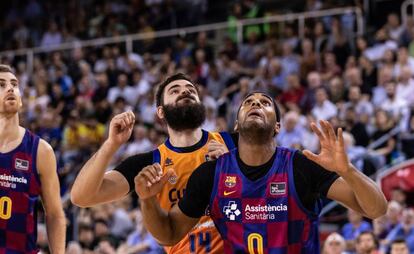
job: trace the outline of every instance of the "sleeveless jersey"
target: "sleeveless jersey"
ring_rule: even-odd
[[[206,155],[208,151],[208,143],[211,139],[226,144],[228,150],[234,149],[234,144],[229,134],[225,132],[219,133],[212,133],[203,130],[201,141],[196,149],[191,152],[186,152],[179,148],[172,146],[168,139],[155,150],[153,155],[154,161],[160,163],[164,173],[170,168],[174,169],[175,175],[169,179],[158,196],[158,199],[162,208],[167,211],[183,197],[188,179],[197,167],[209,159]],[[169,253],[179,254],[184,253],[223,253],[223,246],[221,238],[212,221],[209,217],[204,216],[196,226],[176,245],[172,247],[166,247],[165,250]]]
[[[249,180],[241,171],[237,162],[237,148],[219,158],[217,162],[213,189],[209,207],[210,215],[222,237],[224,244],[224,253],[279,254],[294,254],[298,253],[315,254],[319,253],[318,215],[320,207],[319,202],[314,211],[308,211],[302,204],[296,193],[293,176],[293,164],[292,159],[295,151],[285,148],[278,147],[276,150],[274,163],[266,175],[254,181]]]
[[[37,219],[36,217],[38,197],[41,193],[39,176],[37,172],[36,164],[37,152],[39,142],[39,138],[26,129],[22,142],[12,151],[5,153],[0,153],[0,253],[5,254],[21,254],[26,253],[33,254],[38,252],[36,244],[37,232]]]

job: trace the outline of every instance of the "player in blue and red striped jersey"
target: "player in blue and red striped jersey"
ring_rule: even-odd
[[[19,87],[19,82],[9,66],[0,64],[0,254],[21,254],[26,253],[33,254],[39,252],[36,244],[37,232],[37,220],[36,216],[38,197],[41,196],[45,212],[49,243],[49,247],[52,253],[64,253],[66,224],[59,193],[60,189],[57,175],[55,155],[51,146],[34,134],[19,125],[19,117],[18,112],[22,106],[22,102]]]
[[[325,196],[335,200],[370,218],[382,216],[386,210],[386,199],[375,183],[351,165],[345,152],[341,128],[336,135],[330,124],[324,120],[320,122],[322,130],[312,123],[313,129],[320,139],[321,151],[318,156],[306,150],[303,154],[296,150],[276,146],[273,136],[279,132],[279,114],[275,102],[264,93],[252,93],[245,98],[240,106],[236,128],[239,133],[238,148],[226,153],[216,161],[206,162],[194,171],[188,182],[184,197],[168,213],[162,210],[154,199],[172,172],[168,171],[164,175],[155,167],[141,171],[135,180],[135,187],[140,199],[145,225],[155,238],[163,244],[174,244],[191,228],[195,225],[207,209],[224,241],[224,253],[269,253],[273,254],[286,253],[319,253],[318,215],[320,210],[320,196]]]

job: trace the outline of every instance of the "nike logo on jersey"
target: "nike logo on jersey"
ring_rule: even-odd
[[[229,191],[231,192],[224,191],[224,194],[223,192],[224,196],[227,196],[232,194],[236,192],[237,191]]]

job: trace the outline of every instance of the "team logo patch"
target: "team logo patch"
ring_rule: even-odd
[[[273,182],[271,183],[270,184],[270,194],[273,195],[282,195],[286,194],[286,182]]]
[[[236,177],[237,176],[226,176],[225,185],[227,187],[231,188],[235,186],[237,182]]]
[[[238,208],[236,203],[234,202],[236,201],[229,201],[228,205],[223,207],[223,212],[229,220],[234,221],[235,221],[237,217],[241,214],[241,212]]]
[[[178,176],[174,174],[173,175],[169,177],[168,182],[171,184],[176,184],[178,179]]]
[[[169,166],[173,165],[173,163],[172,159],[171,159],[167,157],[165,160],[165,164],[164,162],[165,166]]]
[[[28,170],[29,168],[29,161],[27,160],[20,159],[16,158],[15,161],[15,168],[19,170]]]

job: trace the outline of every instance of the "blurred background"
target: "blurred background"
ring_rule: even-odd
[[[62,198],[68,220],[68,253],[164,253],[143,227],[141,215],[134,193],[121,201],[88,209],[79,209],[70,203],[69,194],[72,183],[82,165],[97,149],[106,137],[109,120],[116,114],[131,109],[136,115],[136,125],[130,141],[121,148],[111,164],[111,168],[128,156],[154,149],[166,139],[163,123],[155,116],[154,87],[168,75],[182,72],[199,82],[208,117],[202,127],[210,131],[232,131],[239,102],[249,91],[258,90],[272,94],[282,109],[282,130],[276,138],[278,145],[318,152],[318,139],[310,130],[309,123],[320,119],[329,120],[335,128],[345,128],[346,149],[351,160],[361,170],[380,184],[390,202],[387,215],[374,221],[370,221],[327,200],[321,218],[321,239],[326,253],[388,253],[390,242],[405,237],[412,254],[414,250],[414,190],[414,87],[414,36],[413,1],[385,0],[344,0],[340,1],[296,0],[250,0],[228,1],[206,0],[76,0],[61,1],[20,0],[0,2],[0,62],[15,67],[22,91],[24,107],[20,115],[22,124],[49,142],[55,150],[57,156]],[[44,221],[39,221],[39,245],[44,253],[48,252]],[[369,243],[362,241],[362,235],[368,236]]]

